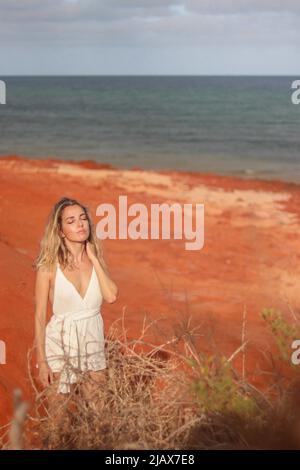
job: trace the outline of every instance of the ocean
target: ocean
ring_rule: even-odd
[[[152,76],[4,77],[0,78],[6,82],[7,105],[0,105],[0,156],[11,154],[42,158],[60,158],[66,160],[91,160],[108,163],[121,168],[170,169],[189,171],[197,171],[300,182],[300,106],[291,102],[291,83],[299,77],[211,76]]]

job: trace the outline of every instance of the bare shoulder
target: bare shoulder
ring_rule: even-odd
[[[35,291],[34,295],[35,301],[35,305],[38,312],[45,312],[47,307],[47,303],[51,284],[51,269],[44,266],[37,267],[36,274]]]
[[[36,273],[36,282],[39,284],[48,284],[51,282],[53,275],[54,271],[53,268],[50,268],[46,266],[41,266],[37,268]]]

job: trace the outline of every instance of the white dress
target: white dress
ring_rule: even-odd
[[[104,347],[103,319],[100,310],[103,299],[96,271],[93,267],[88,287],[83,298],[79,293],[71,281],[67,279],[57,262],[54,290],[53,305],[53,315],[46,326],[45,339],[45,354],[49,366],[53,372],[61,372],[57,391],[61,393],[70,393],[70,384],[77,381],[77,371],[98,370],[106,368],[106,361]]]

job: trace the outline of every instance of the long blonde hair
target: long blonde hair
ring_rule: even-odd
[[[101,241],[98,245],[95,229],[90,216],[88,207],[87,207],[78,201],[67,197],[63,197],[54,205],[48,217],[47,223],[45,228],[44,235],[40,243],[40,251],[38,256],[33,264],[33,268],[45,267],[48,269],[52,269],[56,262],[58,261],[63,268],[70,264],[70,258],[72,261],[72,255],[65,244],[64,239],[60,236],[60,232],[62,229],[62,214],[65,207],[76,205],[80,206],[85,213],[89,224],[89,236],[87,240],[95,247],[96,256],[101,262],[107,268],[103,258],[103,249]]]

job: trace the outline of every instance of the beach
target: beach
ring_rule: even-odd
[[[281,181],[221,176],[217,174],[170,170],[151,171],[135,167],[129,170],[90,161],[75,162],[56,159],[32,159],[11,155],[0,158],[1,198],[1,306],[0,339],[6,343],[6,363],[0,366],[0,387],[1,425],[12,416],[12,390],[17,387],[23,391],[25,398],[30,400],[32,391],[27,372],[27,353],[33,343],[34,327],[34,295],[35,273],[32,264],[37,254],[48,214],[53,204],[63,196],[75,198],[89,207],[93,221],[97,223],[96,209],[99,204],[108,203],[118,206],[119,195],[127,195],[129,204],[142,203],[148,206],[153,203],[204,204],[205,219],[204,232],[204,247],[200,250],[185,250],[184,240],[130,240],[103,240],[104,254],[111,276],[119,287],[118,302],[101,305],[105,330],[124,313],[129,337],[135,338],[140,333],[145,315],[159,322],[160,329],[167,336],[172,336],[175,326],[190,321],[191,326],[200,326],[196,346],[204,351],[216,349],[229,358],[241,344],[241,333],[244,318],[244,335],[248,342],[244,356],[247,378],[259,387],[267,380],[259,371],[268,370],[269,364],[266,353],[273,347],[272,337],[261,317],[262,308],[279,309],[288,321],[300,311],[300,249],[299,240],[300,218],[300,185]],[[241,354],[237,354],[234,360],[237,368],[241,368]],[[153,342],[159,340],[154,334],[149,336]],[[52,315],[49,304],[47,320]]]

